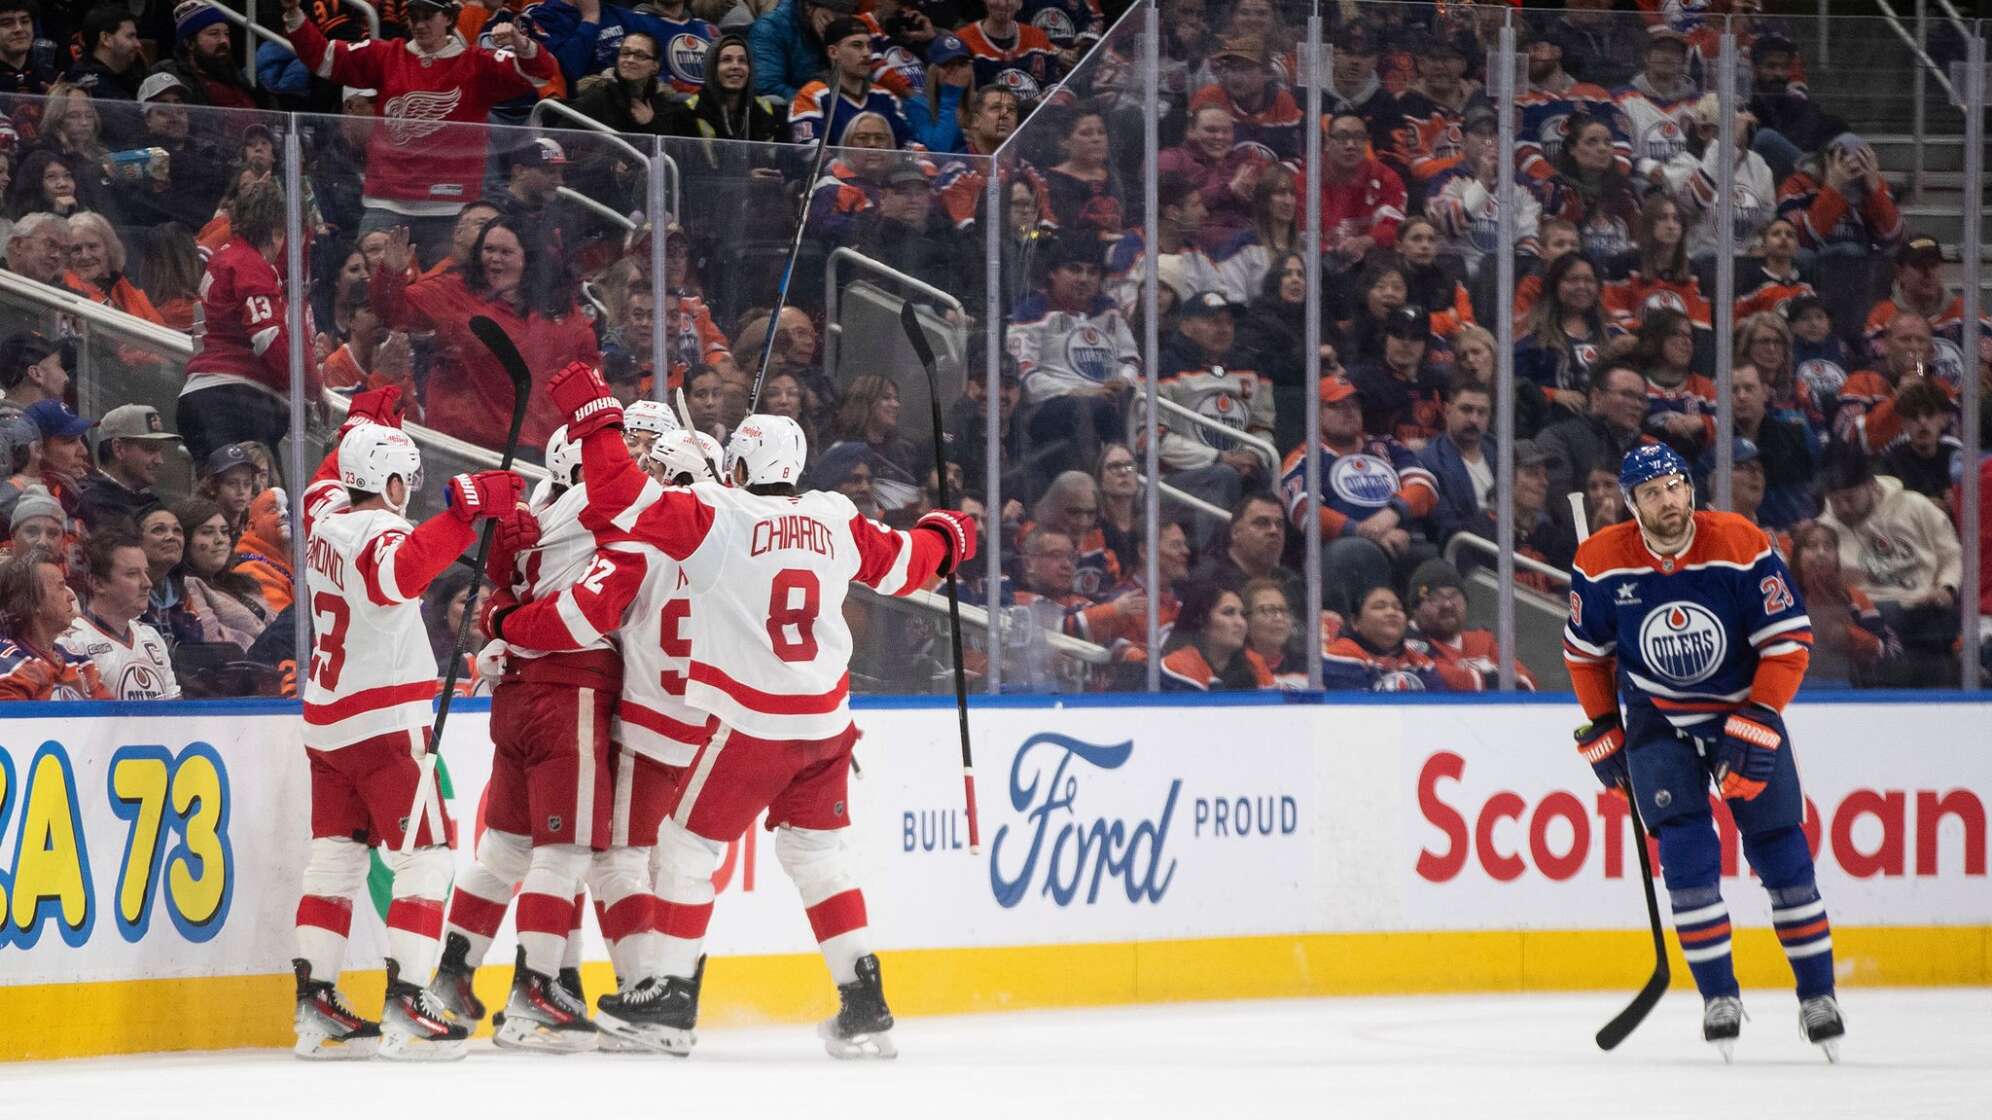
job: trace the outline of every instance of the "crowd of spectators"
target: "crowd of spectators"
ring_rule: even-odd
[[[1321,168],[1305,167],[1307,86],[1293,17],[1268,0],[1163,0],[1162,151],[1145,163],[1141,58],[1102,36],[1125,5],[1094,0],[541,0],[410,0],[384,5],[380,38],[336,0],[264,4],[256,43],[205,0],[99,4],[0,0],[0,96],[0,164],[5,270],[197,338],[184,370],[135,344],[116,348],[119,363],[177,379],[158,401],[80,419],[60,332],[14,331],[0,352],[1,432],[16,463],[0,494],[22,547],[54,548],[80,600],[96,593],[89,541],[128,528],[146,550],[150,624],[179,660],[274,688],[293,633],[285,495],[267,464],[291,428],[291,305],[307,303],[306,393],[402,385],[414,421],[485,448],[503,442],[508,379],[468,323],[492,318],[537,371],[595,359],[627,400],[682,390],[692,423],[722,440],[751,404],[795,418],[812,439],[812,478],[889,522],[915,518],[938,493],[921,384],[831,363],[822,262],[845,246],[958,298],[965,311],[916,295],[934,322],[966,319],[976,341],[948,378],[946,469],[1010,562],[993,585],[977,571],[965,594],[1110,651],[1111,664],[1077,670],[1025,641],[1005,679],[1061,687],[1127,687],[1156,659],[1172,688],[1291,687],[1304,676],[1305,533],[1320,528],[1324,653],[1337,688],[1483,688],[1496,676],[1484,633],[1463,628],[1466,574],[1438,558],[1460,532],[1493,539],[1499,164],[1515,160],[1515,542],[1522,557],[1561,570],[1577,544],[1565,495],[1581,492],[1592,528],[1626,517],[1613,480],[1628,447],[1667,441],[1709,482],[1720,439],[1733,438],[1736,501],[1796,560],[1799,540],[1821,541],[1801,580],[1845,608],[1843,681],[1930,681],[1957,637],[1956,440],[1963,318],[1938,242],[1908,228],[1874,150],[1811,94],[1790,28],[1730,4],[1748,66],[1734,152],[1721,151],[1711,24],[1668,5],[1615,14],[1588,0],[1516,20],[1527,61],[1515,151],[1503,153],[1484,71],[1503,5],[1327,5],[1333,61],[1322,75]],[[546,99],[672,156],[677,207],[662,230],[650,220],[649,164],[608,136],[520,128]],[[1715,428],[1714,258],[1736,245],[1735,433]],[[1162,587],[1146,587],[1142,420],[1157,409]],[[1143,398],[1144,279],[1152,252],[1160,283],[1158,400]],[[905,654],[934,655],[917,633],[874,644],[857,669],[903,687]],[[1306,396],[1304,331],[1310,287],[1322,303],[1321,392]],[[289,210],[301,213],[307,290],[287,282]],[[1323,274],[1306,275],[1303,213],[1318,196]],[[1715,227],[1722,159],[1734,163],[1734,230]],[[537,449],[558,420],[535,393],[522,442]],[[1147,244],[1142,177],[1156,175],[1156,244]],[[286,198],[282,163],[296,145],[304,197]],[[164,461],[195,476],[185,494],[161,491]],[[1517,584],[1554,600],[1551,578],[1525,564]],[[1310,458],[1324,485],[1310,521],[1304,486]],[[650,274],[652,238],[663,236],[665,275]],[[1309,408],[1318,411],[1321,445],[1303,446]],[[1001,337],[992,388],[982,340]],[[796,221],[804,253],[784,279]]]

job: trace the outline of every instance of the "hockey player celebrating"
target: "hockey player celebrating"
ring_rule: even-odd
[[[692,606],[680,565],[658,549],[634,541],[612,540],[598,548],[586,578],[522,607],[502,606],[492,611],[490,624],[507,644],[536,651],[584,650],[608,634],[623,657],[622,692],[612,726],[609,768],[615,793],[608,850],[594,854],[587,879],[620,989],[597,1002],[603,1049],[666,1049],[667,1031],[651,1022],[666,988],[659,974],[660,935],[654,917],[657,830],[687,767],[710,733],[709,718],[683,701],[691,651],[689,622]],[[718,446],[704,434],[675,429],[659,436],[643,457],[645,471],[669,486],[690,486],[694,481],[717,482]]]
[[[664,990],[646,1014],[674,1053],[692,1047],[701,974],[700,949],[715,897],[711,877],[723,848],[765,810],[781,864],[795,883],[840,996],[840,1013],[820,1030],[833,1057],[891,1057],[895,1052],[877,958],[870,951],[864,902],[843,845],[851,749],[858,735],[848,705],[850,634],[841,610],[849,581],[890,594],[906,594],[974,556],[974,523],[954,510],[931,510],[908,531],[893,531],[865,518],[840,494],[796,489],[807,451],[801,429],[788,418],[751,414],[735,430],[725,453],[733,488],[706,483],[671,490],[648,478],[630,459],[619,435],[623,412],[598,371],[576,362],[554,376],[548,389],[582,447],[590,525],[626,530],[679,562],[695,600],[686,702],[717,717],[717,728],[695,757],[658,837]]]
[[[296,917],[298,940],[295,1054],[305,1058],[381,1057],[406,1060],[460,1059],[467,1031],[449,1022],[423,988],[436,962],[443,903],[452,875],[452,827],[437,802],[415,807],[439,674],[419,610],[427,586],[472,542],[474,522],[514,508],[524,488],[519,476],[508,471],[486,471],[449,480],[445,511],[413,527],[404,514],[422,480],[420,451],[399,428],[399,390],[393,387],[356,396],[342,437],[305,492],[308,603],[316,636],[303,700],[304,738],[310,766],[312,840]],[[366,881],[369,845],[380,844],[394,880],[388,917],[387,993],[383,1025],[370,1022],[352,1012],[335,988],[351,919],[351,899]],[[403,851],[404,831],[416,829],[412,850]]]
[[[1630,450],[1620,468],[1620,487],[1634,520],[1604,528],[1580,547],[1573,566],[1564,651],[1574,688],[1589,722],[1577,732],[1578,750],[1607,788],[1635,797],[1639,815],[1657,838],[1679,944],[1705,1002],[1703,1035],[1730,1060],[1743,1014],[1731,957],[1730,920],[1720,892],[1721,849],[1706,793],[1711,779],[1728,805],[1749,862],[1771,897],[1773,923],[1795,975],[1802,1033],[1835,1060],[1844,1025],[1834,992],[1830,929],[1801,824],[1804,802],[1782,711],[1796,693],[1808,663],[1812,628],[1783,561],[1762,530],[1735,513],[1695,511],[1688,464],[1664,444]]]

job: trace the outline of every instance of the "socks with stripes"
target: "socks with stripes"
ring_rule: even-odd
[[[1770,890],[1773,925],[1793,971],[1798,997],[1802,1000],[1832,993],[1834,989],[1834,974],[1830,925],[1825,907],[1814,884],[1808,883],[1801,886]]]
[[[1703,999],[1740,994],[1734,973],[1731,946],[1731,925],[1728,911],[1716,885],[1669,891],[1677,939]]]

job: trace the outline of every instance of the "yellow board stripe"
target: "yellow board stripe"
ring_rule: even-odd
[[[1321,996],[1636,989],[1648,970],[1650,937],[1635,931],[1345,933],[975,949],[904,950],[883,955],[887,992],[896,1014],[914,1016],[1157,1002]],[[166,1050],[206,1050],[289,1046],[295,981],[288,975],[0,986],[0,1060],[51,1059]],[[1843,986],[1992,985],[1992,926],[1834,928],[1836,971]],[[820,956],[800,955],[715,958],[708,968],[702,1002],[703,1025],[734,1026],[815,1021],[835,1011],[835,993]],[[1790,972],[1772,930],[1748,929],[1733,938],[1738,979],[1746,989],[1780,989],[1790,984]],[[384,976],[377,971],[348,973],[341,982],[357,1010],[373,1016],[380,1007]],[[491,965],[479,971],[477,992],[492,1010],[503,1005],[512,969]],[[608,991],[614,979],[606,963],[583,967],[590,995]],[[1692,986],[1670,933],[1669,951],[1676,988]]]

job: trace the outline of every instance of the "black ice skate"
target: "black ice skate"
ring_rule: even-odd
[[[435,976],[429,987],[429,994],[451,1020],[473,1028],[485,1017],[485,1007],[474,991],[475,967],[468,962],[469,942],[460,932],[447,935],[444,951]]]
[[[377,1053],[384,1059],[399,1061],[444,1061],[459,1060],[466,1056],[465,1041],[469,1034],[469,1026],[452,1021],[439,1000],[424,988],[400,979],[398,962],[388,959],[386,1000],[381,1029],[382,1039]]]
[[[527,969],[522,948],[515,969],[515,980],[503,1019],[494,1033],[493,1040],[499,1047],[557,1053],[576,1053],[596,1050],[599,1043],[597,1027],[587,1018],[585,1006],[576,1001],[553,977]]]
[[[669,976],[647,978],[625,991],[603,996],[598,1002],[597,1024],[604,1034],[603,1049],[630,1049],[686,1056],[696,1043],[695,1028],[705,957],[701,955],[691,979]]]
[[[1745,1017],[1740,998],[1735,996],[1716,996],[1705,1001],[1703,1027],[1704,1039],[1717,1047],[1726,1063],[1733,1062],[1733,1052],[1740,1033],[1741,1023]]]
[[[819,1034],[824,1040],[829,1054],[838,1059],[895,1058],[897,1052],[890,1036],[894,1021],[884,998],[879,963],[875,955],[868,954],[855,962],[856,981],[838,987],[841,1005],[838,1016],[819,1025]]]
[[[1802,1031],[1808,1041],[1820,1046],[1830,1063],[1838,1063],[1839,1041],[1845,1032],[1844,1021],[1835,997],[1831,994],[1802,1000],[1799,1011],[1799,1018]]]
[[[346,1003],[332,982],[312,979],[310,962],[296,958],[293,963],[297,986],[294,1025],[297,1037],[293,1052],[299,1057],[312,1060],[358,1060],[370,1058],[376,1053],[381,1041],[380,1025],[356,1014]]]

